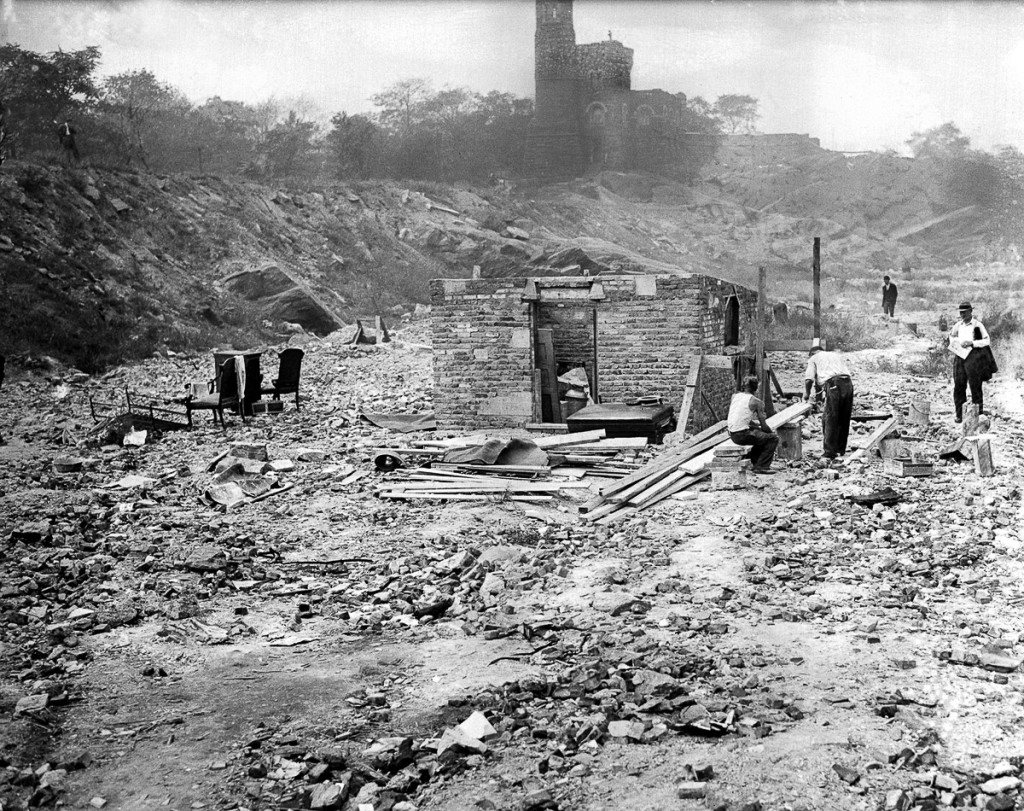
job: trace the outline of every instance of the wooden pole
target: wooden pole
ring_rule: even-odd
[[[813,337],[821,339],[821,311],[820,288],[820,237],[815,237],[813,243],[813,260],[812,264],[813,284]]]
[[[766,315],[767,294],[766,289],[766,268],[762,265],[758,270],[758,293],[755,344],[755,371],[758,381],[759,390],[758,395],[766,405],[766,413],[770,416],[774,411],[771,401],[771,393],[768,382],[767,365],[765,361],[765,335],[767,330]]]

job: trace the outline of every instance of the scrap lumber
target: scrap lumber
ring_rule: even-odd
[[[580,508],[585,520],[605,525],[652,506],[669,496],[701,481],[709,475],[705,468],[713,456],[714,448],[731,440],[723,428],[697,442],[687,443],[688,447],[675,452],[668,458],[658,458],[631,474],[601,490],[601,498],[589,501]],[[768,418],[767,423],[773,430],[801,418],[812,409],[810,403],[797,403]]]
[[[430,469],[445,470],[453,470],[463,472],[471,472],[478,471],[482,474],[505,474],[525,476],[534,476],[548,474],[551,468],[544,466],[514,465],[489,465],[485,466],[467,463],[442,463],[434,462]]]
[[[640,509],[646,509],[672,496],[708,479],[711,475],[710,471],[705,470],[697,474],[686,479],[682,480],[658,494],[651,500],[645,503]]]
[[[851,458],[859,458],[864,456],[883,439],[896,428],[897,419],[893,416],[878,425],[874,430],[851,456]]]
[[[982,436],[977,436],[970,439],[972,453],[975,466],[975,470],[978,475],[987,477],[994,475],[994,465],[992,455],[990,439]]]
[[[611,437],[572,447],[571,453],[581,454],[613,453],[618,451],[641,450],[648,447],[649,443],[647,437]]]
[[[729,437],[724,431],[688,448],[674,453],[666,459],[658,459],[646,466],[642,467],[634,473],[602,489],[601,494],[607,498],[616,493],[631,487],[639,483],[650,483],[657,480],[651,477],[660,476],[675,470],[681,465],[706,452]]]
[[[686,477],[692,477],[697,471],[693,471],[689,470],[684,467],[677,470],[667,476],[657,483],[645,489],[641,492],[627,499],[628,504],[638,507],[652,500],[660,493],[678,483]]]
[[[689,357],[689,369],[683,397],[680,407],[676,430],[679,436],[684,436],[691,411],[699,377],[700,368],[703,356],[699,354]]]
[[[594,430],[578,432],[561,435],[533,437],[532,441],[540,448],[544,449],[577,445],[582,445],[604,439],[606,435],[605,429],[598,429]]]

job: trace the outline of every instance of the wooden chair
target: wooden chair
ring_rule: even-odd
[[[192,426],[192,410],[212,410],[215,424],[219,416],[221,427],[226,428],[223,412],[225,408],[236,409],[244,422],[245,418],[238,389],[238,382],[236,372],[235,358],[231,357],[225,360],[221,365],[217,379],[219,383],[219,390],[215,390],[215,380],[209,384],[209,393],[200,397],[186,396],[185,403],[188,425]]]
[[[272,385],[261,389],[261,394],[272,395],[274,400],[279,400],[281,394],[290,394],[294,393],[295,397],[296,410],[299,410],[299,387],[301,367],[304,352],[297,348],[289,348],[279,353],[279,368],[277,378],[273,380]]]

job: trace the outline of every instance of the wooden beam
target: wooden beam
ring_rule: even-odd
[[[622,491],[635,484],[646,481],[653,475],[671,471],[728,438],[728,435],[717,434],[678,453],[673,453],[670,457],[658,458],[639,470],[602,489],[601,494],[607,498],[614,494]]]
[[[811,346],[812,338],[806,338],[769,340],[765,342],[765,352],[807,352]],[[827,348],[826,339],[821,339],[822,350]]]
[[[765,321],[766,303],[766,269],[762,265],[758,270],[758,296],[755,329],[755,371],[762,396],[766,388],[765,384],[764,363],[764,346],[766,325]]]
[[[693,476],[679,481],[639,507],[638,510],[648,509],[673,495],[689,488],[709,478],[711,475],[710,471],[703,471]]]
[[[698,382],[703,355],[699,354],[689,357],[689,368],[684,395],[681,402],[677,424],[676,431],[680,437],[684,437],[692,408],[694,397]]]
[[[820,287],[820,245],[821,241],[820,237],[815,237],[813,243],[812,277],[813,295],[813,338],[821,338],[821,310]]]
[[[865,442],[851,455],[851,458],[859,458],[864,456],[883,439],[896,428],[897,421],[896,417],[891,417],[879,425],[867,438]]]
[[[535,433],[568,433],[568,425],[564,423],[527,423],[524,427],[527,431]]]
[[[768,369],[770,380],[773,383],[780,398],[785,398],[786,394],[783,389],[773,369],[769,363],[768,365]]]
[[[976,473],[980,476],[986,477],[994,475],[994,466],[992,456],[990,440],[986,437],[979,437],[970,438],[971,448],[975,466]]]
[[[546,437],[542,436],[533,438],[532,441],[540,448],[544,449],[556,447],[582,445],[604,439],[606,436],[606,430],[602,428],[589,431],[584,431],[560,435]]]

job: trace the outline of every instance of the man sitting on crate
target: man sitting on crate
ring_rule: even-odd
[[[743,390],[734,394],[731,401],[727,419],[730,436],[733,442],[739,445],[753,446],[746,457],[751,459],[753,472],[759,474],[772,474],[771,465],[779,440],[778,435],[767,425],[764,404],[755,394],[758,388],[758,377],[750,374],[743,379]]]

